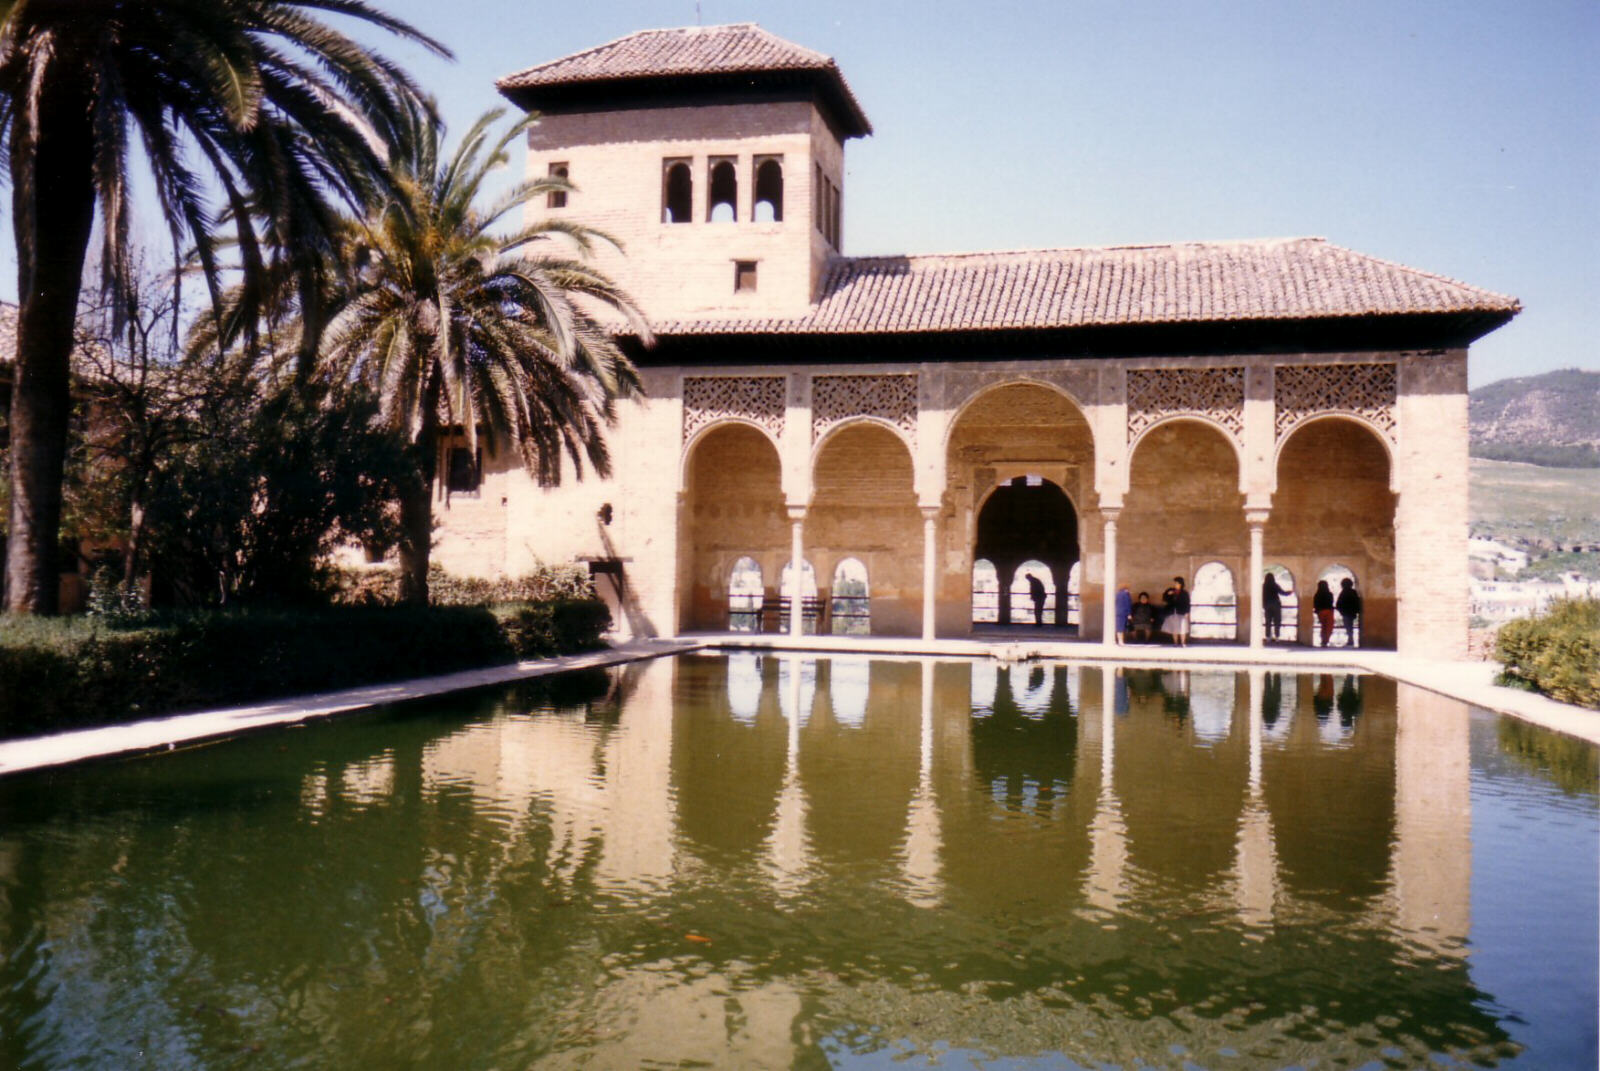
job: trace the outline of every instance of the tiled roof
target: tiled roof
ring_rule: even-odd
[[[1510,316],[1521,308],[1516,299],[1336,246],[1318,238],[1289,239],[919,256],[842,258],[832,262],[824,275],[819,298],[806,315],[784,319],[702,319],[654,324],[659,335],[759,333],[826,334],[1001,330],[1474,313]]]
[[[858,122],[862,133],[870,133],[870,126],[833,59],[775,36],[754,23],[640,31],[598,46],[500,78],[495,84],[502,92],[571,86],[586,83],[613,83],[639,79],[686,78],[720,75],[778,72],[809,72],[822,75],[841,96],[851,120]]]

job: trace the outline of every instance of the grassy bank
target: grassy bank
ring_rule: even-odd
[[[0,618],[0,738],[26,736],[187,710],[428,675],[596,648],[610,617],[604,605],[590,598],[476,607],[336,607],[324,609],[187,612],[121,623],[94,618]]]

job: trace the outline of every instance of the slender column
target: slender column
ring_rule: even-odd
[[[1103,550],[1104,570],[1103,593],[1103,628],[1102,643],[1108,645],[1115,644],[1119,624],[1116,620],[1117,563],[1117,524],[1120,514],[1120,508],[1103,508],[1101,510],[1103,521]]]
[[[1253,648],[1264,647],[1265,637],[1264,607],[1261,603],[1260,594],[1265,573],[1264,558],[1264,528],[1269,513],[1264,510],[1246,510],[1246,519],[1249,527],[1250,553],[1248,578],[1241,595],[1241,602],[1250,605],[1249,645]]]
[[[803,636],[803,571],[804,565],[803,542],[803,524],[806,511],[804,506],[788,506],[788,515],[791,522],[791,589],[789,593],[791,614],[790,623],[790,635],[797,638]]]
[[[922,634],[923,640],[933,640],[935,636],[935,618],[937,586],[937,519],[940,508],[923,506],[922,510],[924,529],[923,579]]]

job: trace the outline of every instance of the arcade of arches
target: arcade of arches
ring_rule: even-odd
[[[1414,491],[1410,514],[1401,508],[1405,486],[1417,486],[1445,460],[1398,470],[1397,429],[1404,398],[1391,397],[1378,407],[1275,410],[1269,388],[1263,406],[1246,406],[1242,386],[1235,406],[1168,401],[1140,407],[1093,376],[943,375],[924,364],[917,373],[703,376],[686,398],[717,398],[717,407],[686,401],[677,547],[676,628],[686,631],[777,628],[931,637],[968,635],[977,621],[1033,624],[1024,564],[1043,580],[1051,628],[1097,640],[1109,624],[1106,577],[1156,598],[1175,576],[1206,580],[1225,610],[1197,639],[1266,643],[1257,603],[1266,567],[1295,583],[1284,642],[1312,637],[1310,590],[1331,570],[1349,570],[1366,600],[1360,639],[1374,646],[1395,647],[1403,632],[1405,551],[1396,525],[1428,526],[1428,503]],[[790,615],[785,566],[805,562],[804,614]],[[828,622],[828,607],[847,604],[854,622]],[[1447,503],[1436,529],[1453,535],[1455,505]],[[851,576],[850,591],[832,592],[839,576]],[[1417,531],[1407,546],[1425,546],[1428,533]],[[1420,590],[1418,608],[1440,595]],[[1202,368],[1187,382],[1204,384]]]

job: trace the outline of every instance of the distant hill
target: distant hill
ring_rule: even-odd
[[[1469,396],[1470,453],[1475,457],[1559,467],[1600,467],[1600,372],[1566,368],[1536,376],[1500,380],[1472,391]]]

